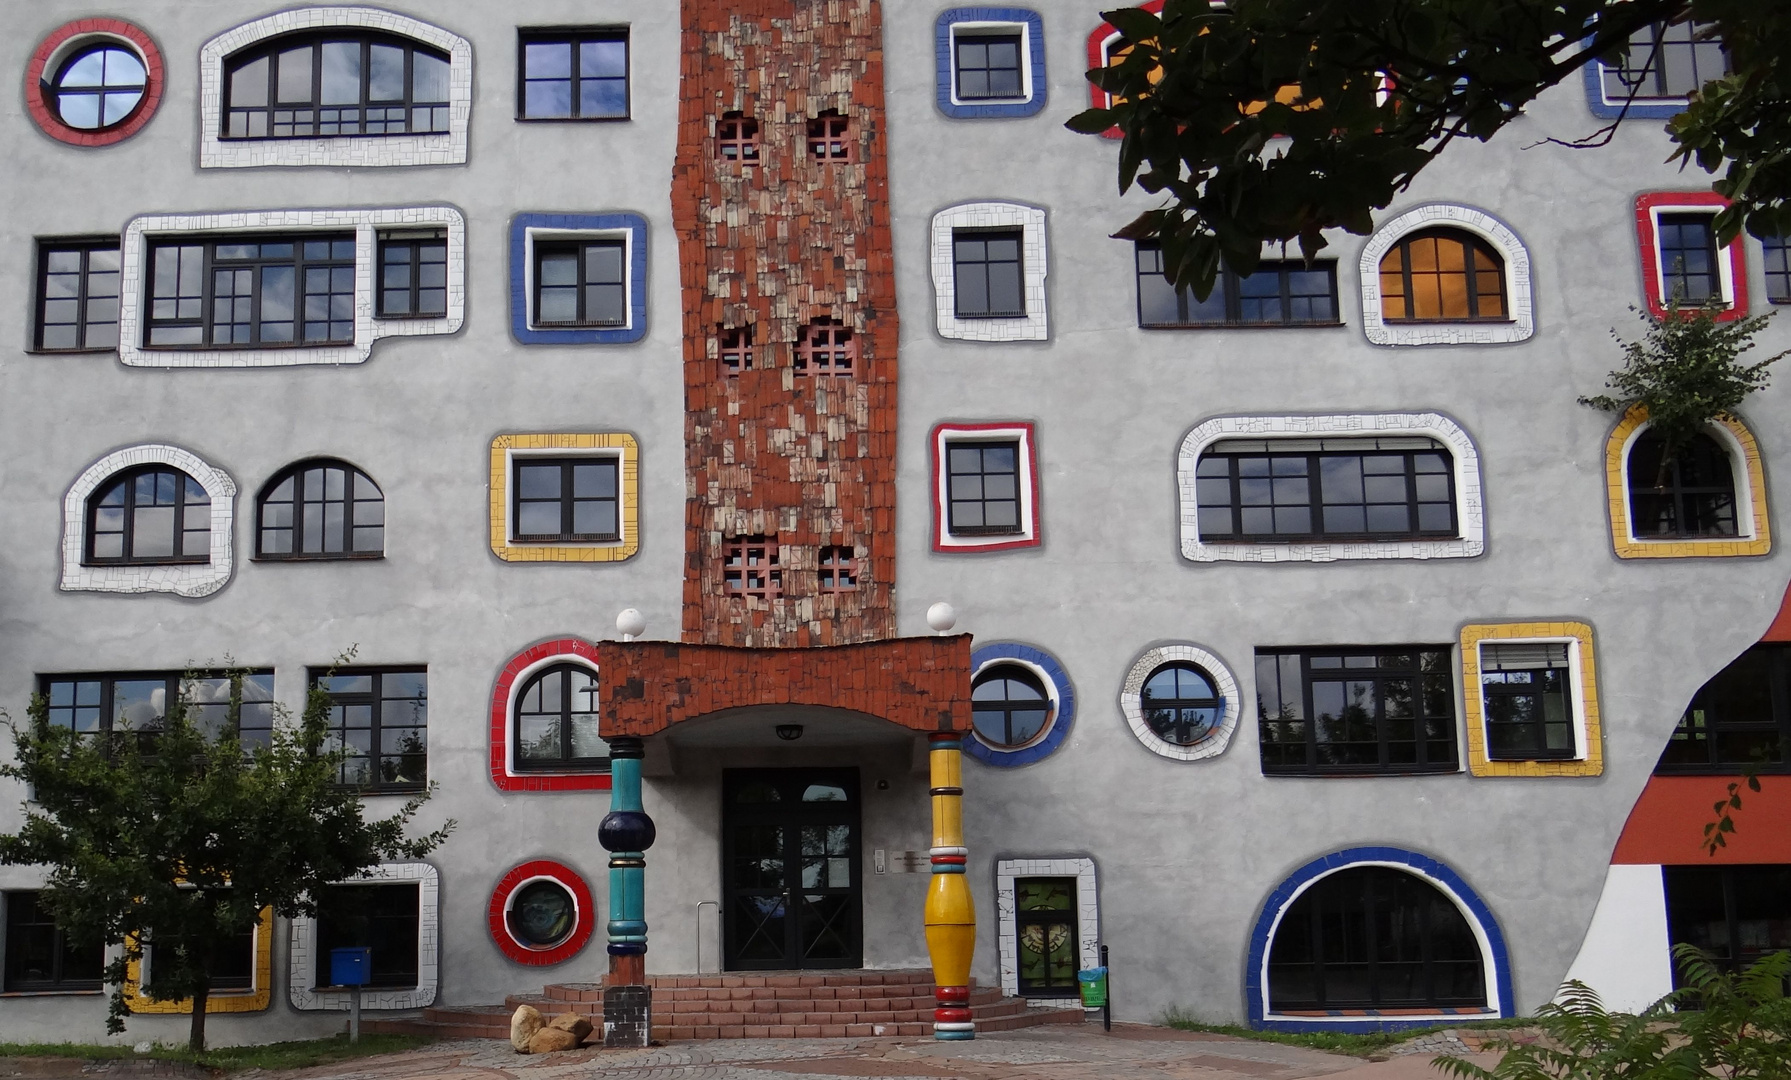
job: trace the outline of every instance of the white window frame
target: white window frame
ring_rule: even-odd
[[[1579,638],[1572,636],[1527,636],[1523,637],[1487,637],[1475,642],[1476,675],[1484,674],[1484,651],[1487,646],[1538,644],[1564,644],[1568,646],[1568,671],[1574,740],[1574,752],[1569,761],[1585,762],[1589,755],[1590,739],[1588,729],[1582,665],[1582,644]],[[1489,764],[1516,764],[1524,762],[1540,762],[1544,764],[1562,760],[1557,758],[1494,759],[1490,743],[1490,722],[1482,681],[1470,687],[1463,687],[1478,695],[1481,715],[1481,753]]]
[[[201,168],[238,168],[276,166],[371,167],[464,164],[467,160],[469,122],[473,96],[472,47],[468,40],[443,29],[391,11],[368,7],[309,7],[283,11],[236,27],[206,41],[200,50],[200,132],[199,163]],[[289,34],[336,29],[368,30],[400,36],[436,48],[449,56],[449,129],[446,133],[270,139],[221,139],[226,58],[263,41]]]
[[[1129,727],[1145,748],[1162,757],[1179,761],[1194,761],[1216,757],[1224,752],[1236,731],[1242,709],[1241,693],[1235,676],[1217,655],[1196,645],[1176,643],[1163,645],[1146,651],[1132,665],[1121,688],[1120,707]],[[1145,721],[1141,691],[1150,677],[1160,667],[1177,662],[1193,664],[1211,676],[1223,704],[1219,721],[1205,737],[1190,745],[1179,745],[1164,739]]]
[[[1682,204],[1662,203],[1646,207],[1650,220],[1651,232],[1648,245],[1649,266],[1647,270],[1653,277],[1654,295],[1660,297],[1662,305],[1666,304],[1668,295],[1665,285],[1660,219],[1663,213],[1668,214],[1707,217],[1714,220],[1723,207],[1689,202]],[[1734,240],[1724,243],[1718,237],[1715,246],[1716,260],[1719,273],[1719,287],[1724,306],[1733,311],[1737,307],[1736,267],[1738,246],[1743,242],[1738,235]]]
[[[1363,328],[1368,341],[1378,345],[1406,346],[1516,343],[1527,340],[1535,333],[1530,257],[1524,243],[1507,224],[1484,210],[1454,204],[1438,203],[1420,206],[1404,212],[1382,225],[1364,246],[1359,262]],[[1379,269],[1383,257],[1405,236],[1416,231],[1438,227],[1457,228],[1482,238],[1501,255],[1510,320],[1421,323],[1386,322],[1383,316]]]
[[[1023,204],[993,201],[964,203],[941,210],[932,217],[930,257],[936,304],[936,331],[946,339],[988,342],[1047,340],[1049,336],[1046,283],[1048,264],[1045,209]],[[1022,288],[1027,313],[1018,316],[962,318],[956,316],[953,235],[957,229],[1015,229],[1022,230]]]
[[[1077,910],[1079,966],[1084,970],[1099,966],[1100,931],[1097,869],[1093,859],[1086,857],[1048,858],[1022,858],[998,860],[996,870],[996,901],[999,967],[1003,993],[1010,997],[1019,997],[1016,898],[1016,879],[1038,877],[1075,877],[1077,881]],[[1025,999],[1030,1007],[1081,1009],[1078,993],[1073,992],[1062,998],[1045,998],[1029,996]]]
[[[569,229],[526,227],[524,231],[524,262],[522,273],[527,331],[545,333],[603,331],[635,331],[636,286],[640,283],[634,282],[635,230],[627,228]],[[533,277],[536,259],[535,246],[537,242],[611,240],[623,241],[624,303],[627,316],[621,325],[578,325],[542,324],[537,321],[535,281]]]
[[[434,1004],[438,991],[441,932],[439,895],[441,875],[435,866],[421,862],[377,864],[358,877],[329,884],[348,885],[415,882],[418,886],[418,985],[413,988],[365,988],[360,995],[363,1008],[389,1010],[420,1009]],[[351,991],[319,990],[316,985],[317,919],[303,914],[291,920],[289,958],[289,1001],[295,1009],[310,1011],[346,1011],[350,1008]]]
[[[1033,45],[1031,25],[1026,22],[995,20],[977,20],[950,23],[948,41],[950,50],[948,75],[951,103],[955,106],[1016,105],[1031,103],[1035,94],[1033,66],[1031,61]],[[1021,38],[1020,53],[1022,80],[1022,93],[1015,97],[963,99],[958,94],[956,45],[960,31],[968,35],[1018,32]]]
[[[1643,420],[1627,436],[1621,449],[1622,521],[1627,538],[1631,543],[1653,545],[1720,544],[1759,539],[1759,523],[1754,500],[1754,487],[1746,463],[1746,450],[1732,431],[1722,423],[1707,424],[1702,431],[1721,446],[1727,456],[1736,498],[1736,534],[1731,536],[1682,537],[1636,536],[1634,529],[1630,469],[1631,454],[1636,443],[1652,426],[1651,421]]]
[[[598,683],[600,702],[603,687],[598,666],[594,660],[571,651],[544,656],[522,668],[513,676],[508,689],[504,718],[504,774],[506,779],[521,781],[536,777],[609,776],[609,772],[586,769],[518,769],[516,759],[515,717],[518,699],[534,678],[546,668],[562,665],[572,665],[585,668]]]
[[[1178,456],[1179,525],[1183,558],[1196,562],[1318,562],[1396,558],[1417,559],[1478,557],[1485,549],[1483,494],[1478,452],[1467,432],[1452,419],[1438,412],[1418,413],[1342,414],[1307,416],[1235,416],[1214,418],[1195,426],[1183,440]],[[1211,444],[1226,439],[1297,439],[1424,436],[1441,443],[1451,453],[1458,534],[1455,538],[1366,541],[1296,540],[1282,541],[1204,541],[1199,533],[1196,471],[1199,458]]]
[[[238,490],[231,476],[191,452],[168,444],[145,444],[110,452],[84,470],[65,493],[60,590],[70,592],[169,593],[198,599],[222,589],[232,576],[234,499]],[[205,490],[211,501],[210,547],[207,563],[129,564],[84,565],[88,501],[102,484],[121,472],[141,465],[169,465],[187,474]]]
[[[377,209],[270,210],[196,214],[138,216],[127,223],[122,240],[118,354],[126,366],[172,368],[219,368],[357,364],[370,358],[374,342],[380,338],[453,334],[463,326],[465,307],[465,220],[459,209],[444,205]],[[146,261],[150,242],[210,239],[226,235],[337,233],[349,230],[355,232],[355,331],[352,343],[271,348],[154,348],[144,346],[150,269]],[[440,317],[376,316],[379,235],[387,230],[434,228],[445,231],[447,246],[447,312]]]
[[[506,447],[504,464],[506,481],[503,513],[505,545],[529,548],[548,547],[595,549],[626,547],[634,538],[629,536],[630,526],[625,506],[629,496],[626,480],[630,466],[628,446],[615,447]],[[517,538],[513,517],[516,499],[516,462],[528,458],[615,460],[617,470],[617,538],[613,540],[581,541],[559,540],[534,540]]]
[[[1021,547],[1036,546],[1041,542],[1037,502],[1039,497],[1032,424],[980,425],[967,424],[941,424],[934,430],[934,551],[995,551]],[[976,444],[1011,440],[1018,444],[1018,478],[1021,513],[1021,530],[1016,533],[955,535],[951,532],[948,451],[952,443]]]

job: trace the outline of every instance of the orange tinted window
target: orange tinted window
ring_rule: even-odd
[[[1404,236],[1379,264],[1384,319],[1391,321],[1449,321],[1506,318],[1502,260],[1485,241],[1459,230],[1431,230]]]

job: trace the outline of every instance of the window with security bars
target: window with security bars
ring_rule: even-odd
[[[1019,472],[1019,443],[1015,441],[987,442],[951,442],[946,443],[947,523],[951,535],[992,535],[1021,533],[1023,526]]]
[[[396,231],[380,234],[378,313],[382,318],[441,317],[447,314],[447,239],[440,231]]]
[[[727,595],[733,597],[751,597],[766,600],[782,597],[783,578],[776,536],[752,535],[738,537],[724,541],[722,552],[723,585]]]
[[[1774,304],[1791,304],[1791,237],[1769,237],[1762,240],[1767,299]]]
[[[257,501],[257,559],[372,558],[383,554],[384,503],[382,490],[364,473],[347,463],[331,459],[297,463],[273,477]]]
[[[91,738],[108,738],[128,732],[151,734],[164,724],[170,702],[183,702],[189,720],[199,729],[215,737],[233,725],[246,751],[269,745],[274,721],[273,670],[56,674],[39,676],[38,691],[45,698],[47,723]]]
[[[1618,63],[1600,62],[1604,96],[1610,102],[1686,97],[1711,80],[1721,78],[1729,72],[1729,59],[1722,41],[1714,35],[1715,23],[1686,21],[1674,23],[1655,23],[1634,31]]]
[[[1196,472],[1199,529],[1202,540],[1277,541],[1300,539],[1344,539],[1387,540],[1455,537],[1458,533],[1452,458],[1437,441],[1421,436],[1294,440],[1221,440],[1201,454]]]
[[[852,163],[856,158],[850,120],[836,111],[829,110],[808,121],[807,146],[810,157],[817,162]]]
[[[288,36],[226,59],[223,139],[301,138],[441,133],[449,131],[449,56],[428,46],[395,36],[332,33]]]
[[[520,457],[513,459],[512,539],[530,542],[614,540],[620,538],[619,460],[613,457],[538,458]]]
[[[102,989],[106,947],[100,942],[78,943],[60,926],[38,891],[8,891],[0,894],[0,902],[5,905],[4,972],[0,990],[9,993],[96,991]]]
[[[1018,989],[1022,996],[1047,997],[1073,997],[1077,995],[1077,972],[1080,967],[1080,952],[1076,877],[1060,878],[1019,878],[1014,881],[1014,924],[1017,937],[1016,946]]]
[[[718,332],[718,356],[723,372],[728,375],[736,375],[755,368],[755,358],[752,325],[740,327],[721,327]]]
[[[1736,483],[1731,455],[1711,435],[1699,434],[1667,458],[1665,440],[1646,430],[1630,448],[1626,468],[1632,534],[1639,539],[1672,539],[1735,536],[1738,532]]]
[[[1022,265],[1023,230],[1017,229],[957,229],[953,231],[953,275],[954,311],[957,318],[1016,317],[1026,315]]]
[[[1657,216],[1657,247],[1663,299],[1695,306],[1713,300],[1726,301],[1721,279],[1713,213],[1662,213]]]
[[[338,782],[373,792],[407,792],[423,790],[427,784],[427,679],[425,667],[312,669],[313,685],[328,695],[330,702],[327,726],[329,748],[343,752]]]
[[[240,237],[160,242],[151,247],[146,346],[215,348],[280,347],[352,343],[355,335],[355,272],[356,242],[353,234],[270,238]]]
[[[581,241],[537,241],[534,245],[535,298],[534,323],[540,326],[625,326],[629,322],[626,274],[626,243],[619,239]]]
[[[1505,291],[1504,261],[1486,240],[1458,229],[1438,229],[1416,232],[1401,238],[1381,260],[1379,274],[1383,318],[1390,322],[1509,320]]]
[[[852,546],[824,546],[819,550],[818,565],[819,586],[822,593],[841,593],[855,591],[858,586],[858,562]]]
[[[857,343],[851,328],[831,319],[820,319],[802,328],[794,350],[794,369],[797,374],[819,376],[852,374],[856,365]]]
[[[190,475],[168,466],[145,466],[123,472],[106,481],[88,500],[86,519],[85,562],[93,565],[125,563],[148,564],[210,562],[212,516],[209,494]]]
[[[717,158],[726,161],[749,163],[757,163],[760,158],[760,131],[758,121],[739,112],[726,112],[716,124],[716,142]]]
[[[1135,251],[1140,327],[1263,326],[1337,323],[1338,310],[1335,262],[1263,262],[1247,277],[1224,268],[1205,302],[1197,299],[1189,288],[1173,286],[1167,276],[1161,247],[1140,242]]]
[[[1279,649],[1257,650],[1256,667],[1262,772],[1298,775],[1458,772],[1457,721],[1449,647],[1412,645],[1368,648]]]
[[[38,251],[39,280],[35,348],[44,351],[72,351],[115,348],[119,341],[118,321],[120,281],[120,249],[116,237],[91,241],[41,240]]]
[[[971,33],[954,35],[955,86],[957,98],[966,101],[994,101],[1024,97],[1022,38],[1021,33],[995,33]]]
[[[1563,642],[1483,643],[1479,646],[1479,665],[1488,758],[1494,760],[1538,760],[1574,758],[1576,752],[1574,707],[1568,644]]]
[[[1692,698],[1655,768],[1657,773],[1698,773],[1735,775],[1747,770],[1771,773],[1791,772],[1791,647],[1781,644],[1760,644],[1749,649],[1703,685]]]
[[[629,39],[627,29],[521,31],[520,38],[518,118],[526,120],[609,120],[628,119],[630,106],[629,83]]]

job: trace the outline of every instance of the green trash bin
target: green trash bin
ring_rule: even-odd
[[[1103,965],[1091,969],[1079,970],[1077,976],[1082,1005],[1086,1010],[1106,1007],[1108,986],[1107,979],[1109,969]]]

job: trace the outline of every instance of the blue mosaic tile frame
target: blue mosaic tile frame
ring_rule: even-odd
[[[1246,1005],[1251,1028],[1292,1032],[1316,1031],[1362,1033],[1436,1026],[1436,1016],[1460,1015],[1465,1019],[1487,1019],[1487,1014],[1478,1010],[1437,1009],[1420,1017],[1378,1016],[1375,1010],[1340,1010],[1330,1015],[1352,1017],[1348,1020],[1309,1018],[1267,1018],[1263,971],[1272,927],[1302,886],[1333,871],[1369,862],[1407,867],[1443,884],[1464,904],[1486,938],[1493,965],[1499,1017],[1515,1015],[1508,950],[1503,934],[1489,907],[1460,876],[1444,864],[1421,854],[1392,847],[1359,847],[1339,851],[1314,860],[1299,868],[1277,887],[1265,901],[1251,935],[1245,978]]]
[[[997,767],[1018,767],[1034,763],[1052,754],[1065,740],[1073,724],[1076,710],[1075,692],[1066,671],[1053,656],[1037,648],[1013,643],[995,643],[976,649],[971,656],[972,675],[990,662],[1001,660],[1019,660],[1035,665],[1051,682],[1058,699],[1056,713],[1043,737],[1037,741],[1020,749],[1006,750],[990,747],[972,729],[964,740],[964,753],[984,764]]]
[[[510,316],[512,336],[521,344],[622,344],[640,341],[646,335],[647,223],[642,215],[631,213],[579,214],[519,213],[512,217],[510,231]],[[583,327],[560,329],[537,329],[529,327],[528,264],[529,257],[528,230],[560,232],[629,232],[629,326],[622,328]]]
[[[1623,117],[1631,119],[1669,119],[1684,111],[1687,106],[1685,99],[1639,99],[1625,110],[1622,103],[1608,103],[1604,97],[1602,79],[1604,65],[1595,58],[1582,68],[1584,85],[1590,110],[1597,119],[1614,120]]]
[[[943,115],[958,119],[1018,118],[1036,115],[1046,106],[1048,93],[1042,17],[1031,9],[996,7],[964,7],[949,9],[941,13],[936,23],[936,103]],[[955,66],[952,54],[952,26],[960,23],[1003,23],[1024,25],[1028,56],[1027,60],[1031,95],[1023,101],[1012,101],[958,104],[953,101]]]

